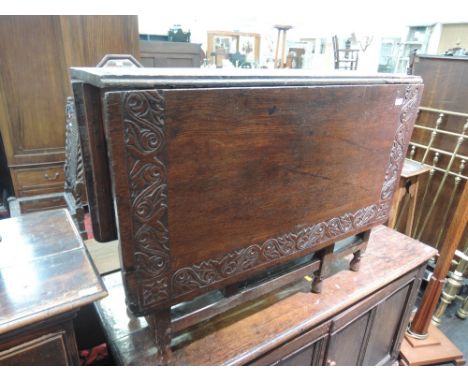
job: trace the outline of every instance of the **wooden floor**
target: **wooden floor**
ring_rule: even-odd
[[[101,276],[115,271],[120,270],[120,264],[118,252],[118,242],[117,240],[105,243],[100,243],[93,239],[89,239],[84,242]]]

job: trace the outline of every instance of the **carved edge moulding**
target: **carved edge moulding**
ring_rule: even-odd
[[[318,250],[333,241],[337,241],[348,232],[354,230],[364,231],[369,226],[385,222],[388,218],[394,189],[399,178],[409,139],[411,135],[423,84],[411,84],[406,87],[395,136],[386,170],[379,201],[366,207],[291,232],[220,255],[215,258],[174,270],[171,268],[167,194],[167,158],[165,132],[165,103],[163,90],[143,90],[106,93],[104,97],[104,118],[109,154],[115,175],[112,179],[118,215],[130,215],[129,223],[118,228],[124,280],[129,308],[137,315],[143,315],[189,298],[190,293],[201,289],[212,290],[218,282],[230,277],[237,276],[281,258],[289,257],[311,248]],[[129,295],[137,289],[137,296]]]

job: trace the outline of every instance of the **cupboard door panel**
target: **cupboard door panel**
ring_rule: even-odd
[[[403,288],[384,301],[377,307],[375,317],[370,334],[366,352],[363,363],[365,365],[376,365],[384,362],[390,358],[394,342],[395,342],[404,312],[410,289],[409,285]]]
[[[337,332],[331,335],[326,365],[335,366],[355,366],[359,364],[361,349],[364,341],[369,320],[371,316],[371,312],[367,312],[353,322]]]

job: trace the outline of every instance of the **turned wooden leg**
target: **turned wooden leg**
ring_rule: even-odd
[[[360,266],[361,254],[362,251],[360,249],[353,254],[353,258],[350,263],[350,270],[354,271],[355,272],[359,271]]]
[[[334,248],[334,244],[326,247],[320,250],[315,255],[320,258],[320,268],[314,273],[311,288],[311,292],[316,293],[321,293],[322,289],[322,282],[325,276],[326,271],[328,266],[328,263],[333,255]]]
[[[368,241],[370,236],[371,230],[367,230],[359,234],[360,239],[363,241],[364,245],[361,249],[353,253],[353,258],[350,263],[350,270],[355,271],[355,272],[359,271],[361,257],[363,253],[366,249]]]
[[[159,352],[158,357],[162,364],[169,364],[172,359],[172,352],[170,348],[171,341],[172,337],[171,332],[171,311],[170,307],[155,312],[152,314],[146,317],[152,331],[157,348]]]

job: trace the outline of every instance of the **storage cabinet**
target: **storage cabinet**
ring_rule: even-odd
[[[0,50],[2,54],[2,62],[0,68],[0,133],[3,139],[4,149],[16,197],[58,192],[63,192],[64,179],[63,175],[65,124],[65,114],[64,110],[66,98],[72,93],[68,71],[71,66],[95,66],[103,56],[110,53],[131,54],[138,59],[139,53],[137,16],[0,16]]]
[[[304,279],[277,290],[253,302],[229,311],[176,335],[172,343],[173,353],[172,365],[280,365],[284,366],[329,365],[394,365],[398,359],[400,345],[407,326],[427,260],[437,254],[436,250],[388,228],[380,226],[373,230],[359,272],[344,270],[324,280],[322,294],[310,293],[310,282]],[[134,316],[126,310],[124,294],[120,272],[103,277],[111,296],[96,303],[97,311],[108,339],[110,348],[118,365],[159,365],[156,347],[145,319]],[[344,258],[337,266],[343,267],[347,264]]]

